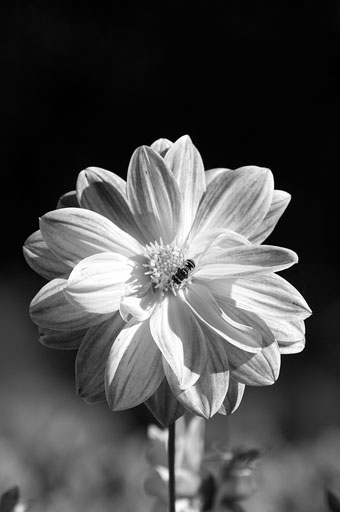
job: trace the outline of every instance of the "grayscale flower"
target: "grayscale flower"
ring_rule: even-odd
[[[167,426],[186,411],[208,418],[217,413],[232,413],[239,405],[246,385],[270,385],[278,378],[281,353],[300,352],[304,346],[304,320],[310,313],[308,305],[296,289],[276,273],[297,263],[297,256],[291,249],[261,244],[271,232],[288,204],[290,197],[286,192],[274,190],[273,176],[269,169],[249,165],[235,170],[216,169],[205,172],[201,156],[189,137],[183,136],[174,143],[162,138],[149,146],[141,146],[132,154],[126,182],[116,174],[99,168],[88,168],[79,174],[76,191],[61,197],[57,209],[40,218],[40,230],[27,239],[24,250],[25,257],[32,268],[50,280],[33,299],[30,311],[32,319],[40,326],[42,343],[50,347],[77,349],[76,376],[78,393],[89,403],[105,399],[113,410],[128,409],[144,402],[160,422]]]

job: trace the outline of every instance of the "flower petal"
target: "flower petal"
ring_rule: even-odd
[[[126,182],[117,175],[112,172],[96,167],[90,167],[80,172],[77,182],[77,194],[80,206],[87,209],[97,212],[110,220],[117,226],[124,231],[128,233],[136,239],[143,241],[143,236],[140,232],[127,201],[126,192]]]
[[[171,147],[166,154],[164,159],[166,163],[173,172],[181,194],[182,202],[181,221],[179,226],[178,237],[180,241],[184,240],[190,229],[194,220],[200,200],[206,188],[205,175],[203,162],[200,154],[197,149],[193,144],[189,136],[186,135],[178,139]]]
[[[213,263],[217,263],[221,261],[225,262],[223,256],[225,251],[239,246],[248,245],[252,245],[245,237],[233,231],[226,229],[214,229],[212,230],[203,232],[199,236],[195,237],[190,245],[190,253],[197,261],[199,268]]]
[[[272,318],[266,317],[265,320],[267,324],[272,331],[274,335],[278,342],[282,341],[285,342],[293,342],[298,341],[303,339],[305,334],[305,328],[304,321],[300,319],[290,319]]]
[[[100,252],[115,252],[129,256],[143,253],[142,246],[133,238],[128,234],[121,230],[110,221],[101,215],[92,211],[80,208],[64,208],[58,210],[52,211],[43,216],[40,220],[40,227],[42,235],[50,250],[65,263],[73,266],[74,264],[87,257]]]
[[[77,198],[77,194],[75,190],[66,193],[61,196],[58,201],[56,208],[57,209],[72,207],[79,207],[79,203]]]
[[[216,245],[211,252],[208,250],[204,259],[205,264],[200,262],[201,268],[197,269],[196,277],[202,279],[219,279],[225,277],[252,275],[279,271],[294,265],[298,261],[298,257],[295,252],[285,248],[265,245],[240,245],[230,248],[223,248],[222,243],[222,234],[221,239],[220,250],[216,250]],[[211,254],[211,263],[208,263],[209,259],[209,254]]]
[[[232,372],[233,378],[245,384],[252,385],[266,385],[271,384],[278,378],[280,367],[280,354],[278,345],[275,339],[274,334],[268,325],[259,316],[252,312],[241,309],[221,301],[217,302],[225,314],[234,321],[250,326],[259,334],[262,340],[262,351],[253,356],[235,347],[225,347]]]
[[[231,169],[225,168],[213,168],[215,169],[210,169],[205,172],[206,182],[207,185],[212,181],[218,176],[222,174],[226,171],[231,171]]]
[[[140,321],[148,318],[152,312],[155,302],[155,297],[151,290],[141,297],[137,297],[132,295],[126,296],[121,299],[120,306],[120,313],[126,322],[130,314],[135,318]]]
[[[206,363],[207,352],[204,334],[198,322],[187,306],[178,297],[168,294],[155,308],[150,319],[150,327],[152,335],[157,345],[176,376],[178,381],[178,385],[182,390],[192,385],[199,377],[203,368]]]
[[[60,331],[43,328],[39,328],[39,341],[44,345],[49,348],[57,349],[70,350],[78,349],[88,329],[84,329],[76,331]]]
[[[280,276],[272,273],[250,276],[245,278],[227,279],[207,280],[206,284],[217,299],[223,300],[242,308],[257,313],[262,316],[278,318],[289,318],[293,317],[302,319],[308,317],[311,313],[310,308],[300,293],[288,282]]]
[[[145,404],[159,423],[165,427],[167,427],[172,424],[185,413],[185,410],[175,397],[170,388],[165,377],[156,392],[145,402]]]
[[[256,330],[248,326],[233,321],[225,315],[218,305],[207,287],[197,282],[193,282],[188,289],[186,294],[181,293],[183,299],[189,306],[198,318],[213,331],[231,344],[236,346],[247,352],[255,353],[261,351],[262,342],[262,338]]]
[[[238,381],[246,385],[259,386],[271,385],[276,381],[279,375],[280,367],[280,353],[278,345],[276,341],[271,344],[266,346],[258,354],[250,354],[234,346],[231,346],[227,348],[228,359],[232,373],[232,377]]]
[[[173,144],[169,139],[164,138],[160,138],[152,143],[150,147],[155,151],[161,155],[163,158],[169,149]]]
[[[38,230],[29,236],[25,242],[23,249],[23,253],[27,263],[33,270],[43,277],[50,280],[62,276],[66,275],[71,271],[71,267],[63,262],[52,253],[47,246],[43,238],[40,230]]]
[[[208,184],[206,192],[199,206],[193,227],[189,236],[190,240],[196,233],[215,228],[226,228],[237,232],[248,238],[257,228],[263,220],[268,211],[272,201],[273,189],[273,179],[271,170],[254,166],[250,166],[231,171],[226,170],[219,174]]]
[[[41,327],[54,330],[67,331],[75,331],[87,328],[97,324],[108,318],[104,315],[92,314],[74,307],[66,299],[64,295],[64,290],[67,284],[67,279],[56,278],[44,286],[33,299],[30,306],[30,314],[33,321]]]
[[[183,391],[179,387],[172,371],[165,361],[164,366],[165,373],[171,388],[177,398],[188,411],[207,419],[215,415],[220,408],[226,395],[229,381],[228,360],[224,346],[224,342],[219,336],[212,332],[209,332],[205,327],[205,333],[208,337],[207,344],[207,362],[203,369],[200,377],[195,384]]]
[[[272,202],[268,211],[266,215],[263,220],[255,231],[248,237],[252,243],[261,244],[271,233],[275,227],[278,221],[284,212],[288,205],[291,199],[291,195],[289,193],[279,190],[274,190]]]
[[[86,258],[76,265],[70,275],[64,292],[67,299],[70,303],[84,311],[100,314],[116,312],[119,307],[122,296],[126,293],[127,283],[133,270],[131,262],[128,258],[119,254],[111,253],[101,253]]]
[[[161,360],[161,354],[150,333],[149,321],[139,322],[133,318],[122,330],[116,339],[111,349],[107,362],[105,380],[105,384],[107,400],[109,405],[112,410],[122,410],[134,407],[144,402],[154,394],[164,378],[164,373]]]
[[[161,238],[164,243],[169,243],[175,238],[179,221],[181,202],[179,190],[173,175],[166,165],[162,157],[152,149],[146,146],[142,146],[136,150],[132,156],[128,170],[127,183],[127,192],[130,205],[137,222],[143,234],[146,243],[152,242]]]
[[[299,353],[303,351],[305,347],[305,338],[302,339],[297,341],[290,342],[280,341],[278,342],[279,346],[280,353],[283,354],[295,354]]]
[[[224,401],[219,411],[219,413],[224,415],[231,414],[236,411],[240,404],[245,390],[245,385],[230,377],[228,391]]]
[[[241,235],[229,230],[223,228],[221,229],[214,229],[207,231],[205,231],[193,239],[190,244],[188,256],[194,259],[196,263],[200,262],[200,266],[206,263],[211,263],[211,257],[206,258],[207,253],[213,254],[213,249],[216,245],[216,251],[220,251],[219,244],[221,243],[225,246],[232,247],[251,243]]]
[[[260,316],[253,312],[245,310],[241,308],[235,306],[223,301],[217,300],[216,302],[223,312],[225,316],[223,317],[229,319],[229,321],[238,323],[238,324],[249,327],[258,333],[258,335],[261,340],[261,347],[263,347],[271,344],[275,341],[275,337],[270,327]]]
[[[100,324],[88,329],[87,333],[84,338],[78,351],[75,364],[77,393],[88,403],[93,403],[99,397],[105,397],[105,370],[108,357],[112,346],[117,336],[126,324],[117,311],[115,314]]]

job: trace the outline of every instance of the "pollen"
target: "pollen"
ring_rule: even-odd
[[[159,243],[156,241],[147,245],[146,244],[144,256],[147,258],[147,262],[143,265],[148,269],[145,273],[151,280],[155,289],[159,289],[162,294],[170,289],[174,292],[174,288],[172,279],[185,260],[183,250],[173,242],[170,244],[164,244],[161,238]]]

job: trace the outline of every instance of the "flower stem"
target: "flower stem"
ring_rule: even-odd
[[[169,481],[169,512],[176,512],[175,505],[176,496],[175,489],[175,423],[169,425],[168,430],[169,435],[168,438],[168,459]]]

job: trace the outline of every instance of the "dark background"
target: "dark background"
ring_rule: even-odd
[[[233,168],[253,164],[272,168],[277,188],[292,193],[292,202],[268,242],[294,249],[300,256],[300,264],[282,274],[304,294],[315,314],[307,323],[307,347],[301,355],[285,357],[279,382],[269,389],[250,389],[239,412],[230,420],[243,425],[245,419],[257,429],[259,417],[274,421],[282,439],[293,440],[314,436],[330,426],[338,427],[340,422],[339,397],[340,314],[338,233],[339,175],[339,123],[340,1],[332,0],[319,2],[279,1],[257,2],[237,0],[193,4],[175,1],[154,6],[147,3],[125,2],[123,7],[116,2],[63,2],[29,1],[2,3],[0,8],[1,216],[1,329],[0,386],[2,390],[4,416],[8,426],[16,403],[21,407],[22,389],[48,389],[47,396],[57,395],[60,381],[74,400],[73,353],[50,351],[37,343],[37,331],[28,318],[28,303],[44,282],[25,265],[21,251],[22,242],[38,227],[38,217],[55,207],[58,197],[74,187],[78,172],[89,165],[107,168],[125,177],[130,155],[136,147],[163,136],[172,140],[188,133],[201,153],[206,168],[221,167]],[[122,422],[128,431],[143,428],[151,419],[144,407],[125,413],[109,413],[104,407],[96,406],[84,414],[97,415],[112,424]],[[88,408],[76,398],[71,407]]]

